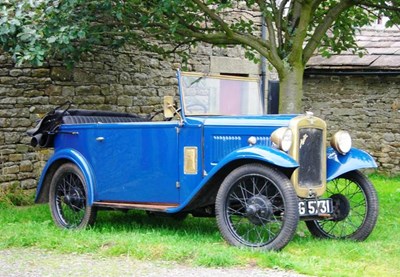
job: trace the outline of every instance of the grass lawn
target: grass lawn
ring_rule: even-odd
[[[127,213],[116,211],[100,211],[94,228],[78,231],[67,231],[59,229],[53,224],[47,204],[22,207],[16,207],[0,203],[0,249],[15,247],[32,247],[64,253],[89,253],[102,256],[129,256],[139,259],[150,260],[154,259],[171,260],[194,265],[211,266],[254,266],[292,270],[305,274],[323,276],[400,276],[400,177],[390,178],[379,176],[370,176],[378,192],[380,203],[380,212],[377,226],[369,238],[363,242],[320,240],[311,237],[303,222],[300,223],[297,234],[289,245],[280,252],[260,252],[228,246],[221,237],[214,219],[190,217],[181,222],[168,218],[159,218],[149,217],[142,211],[131,211]]]

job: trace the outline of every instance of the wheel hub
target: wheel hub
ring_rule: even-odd
[[[63,200],[65,204],[69,206],[71,203],[71,199],[70,195],[65,195]]]
[[[246,216],[253,224],[257,225],[261,225],[268,221],[273,212],[272,205],[271,201],[266,197],[264,196],[253,196],[248,200],[246,210]]]
[[[83,208],[84,204],[81,197],[80,197],[78,193],[73,193],[75,194],[66,194],[64,197],[64,198],[63,202],[76,212],[77,211],[81,210]]]
[[[345,219],[349,215],[350,211],[350,204],[347,198],[342,194],[335,194],[331,196],[333,203],[333,221],[341,221]]]

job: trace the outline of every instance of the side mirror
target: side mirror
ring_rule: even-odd
[[[174,100],[173,96],[164,96],[164,104],[163,102],[164,116],[166,118],[170,118],[174,117],[175,112],[176,114],[176,110],[174,107]]]

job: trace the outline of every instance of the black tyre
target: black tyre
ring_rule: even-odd
[[[359,241],[365,240],[371,233],[376,223],[378,215],[378,199],[376,191],[371,183],[363,174],[358,171],[351,171],[334,179],[328,183],[326,193],[322,197],[333,198],[334,219],[324,220],[307,221],[306,224],[311,234],[317,237],[322,238],[351,239]]]
[[[60,166],[55,173],[50,184],[49,196],[50,208],[53,220],[60,228],[75,229],[83,228],[94,223],[96,216],[96,208],[92,207],[87,204],[87,185],[84,176],[77,166],[71,163],[67,163]]]
[[[225,240],[232,245],[237,246],[244,246],[266,250],[279,250],[286,246],[294,235],[299,221],[298,206],[298,200],[293,187],[288,178],[280,172],[274,169],[258,164],[248,164],[237,168],[230,173],[222,183],[217,195],[216,202],[216,213],[217,223],[220,231]]]

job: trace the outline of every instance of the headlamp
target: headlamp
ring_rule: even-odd
[[[341,154],[343,155],[347,154],[350,150],[352,146],[352,140],[350,134],[346,131],[337,131],[333,136],[331,140],[331,146]]]
[[[292,147],[293,134],[290,128],[285,127],[281,127],[274,131],[271,135],[271,139],[274,145],[279,149],[286,152]]]

